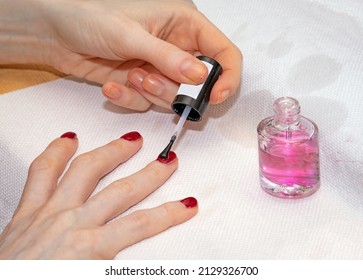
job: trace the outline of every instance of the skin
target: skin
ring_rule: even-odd
[[[225,70],[211,92],[211,104],[219,104],[235,93],[240,84],[242,55],[238,48],[189,1],[177,0],[92,0],[88,1],[60,0],[28,0],[26,10],[22,1],[0,0],[1,8],[0,14],[0,64],[11,63],[36,63],[49,65],[64,73],[71,74],[103,85],[103,94],[114,104],[134,110],[147,110],[152,103],[169,109],[180,83],[197,84],[203,82],[207,74],[207,69],[194,55],[201,54],[215,58]]]
[[[151,209],[139,210],[110,222],[113,219],[143,199],[158,188],[171,176],[178,166],[178,158],[173,159],[169,162],[155,160],[133,175],[117,180],[96,194],[90,197],[100,179],[115,168],[135,155],[141,147],[143,142],[142,138],[132,141],[120,138],[90,152],[77,156],[66,171],[66,165],[77,149],[79,139],[57,138],[33,162],[30,167],[28,177],[21,200],[13,218],[0,236],[0,259],[112,259],[121,250],[135,243],[165,230],[170,227],[187,221],[197,213],[198,206],[188,207],[180,201],[172,201]],[[62,173],[63,177],[59,180]]]

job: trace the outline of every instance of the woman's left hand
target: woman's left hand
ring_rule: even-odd
[[[78,139],[74,133],[66,133],[52,142],[41,155],[34,160],[29,170],[28,177],[20,203],[13,218],[0,236],[0,259],[113,259],[119,251],[135,243],[159,233],[170,227],[187,221],[197,213],[197,201],[191,197],[178,201],[168,202],[151,209],[139,210],[117,219],[113,219],[136,204],[158,188],[171,176],[178,166],[178,160],[175,154],[171,152],[168,159],[159,158],[134,174],[116,181],[91,197],[91,194],[100,179],[119,165],[128,160],[141,148],[143,140],[140,134],[135,131],[124,135],[120,138],[90,152],[78,156],[73,160],[61,179],[59,180],[69,160],[77,149]]]

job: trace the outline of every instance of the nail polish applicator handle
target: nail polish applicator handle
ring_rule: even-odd
[[[169,153],[171,149],[171,148],[182,129],[192,108],[191,107],[187,105],[184,110],[179,120],[173,133],[169,143],[165,148],[159,155],[159,157],[166,158],[168,158]]]
[[[172,135],[176,137],[178,136],[182,129],[192,108],[190,106],[186,105],[180,118],[176,126]]]

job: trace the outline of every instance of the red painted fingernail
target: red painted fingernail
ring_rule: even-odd
[[[75,139],[77,138],[77,134],[73,132],[67,132],[63,134],[59,137],[62,138],[66,138]]]
[[[141,139],[142,137],[139,132],[134,131],[132,132],[127,133],[120,137],[120,138],[124,139],[128,141],[135,141]]]
[[[197,200],[195,200],[197,199],[193,197],[190,197],[186,198],[180,201],[182,203],[188,208],[192,208],[197,206],[198,204]]]
[[[177,158],[176,154],[174,153],[176,152],[170,151],[168,157],[166,158],[160,157],[160,156],[156,159],[160,162],[166,164],[171,162]]]

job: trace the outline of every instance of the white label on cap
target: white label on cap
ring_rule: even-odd
[[[185,84],[181,84],[176,95],[184,95],[194,98],[192,99],[197,99],[198,96],[204,84],[203,82],[202,84],[196,85]],[[213,65],[205,61],[202,61],[206,66],[208,69],[208,76],[213,67]]]

